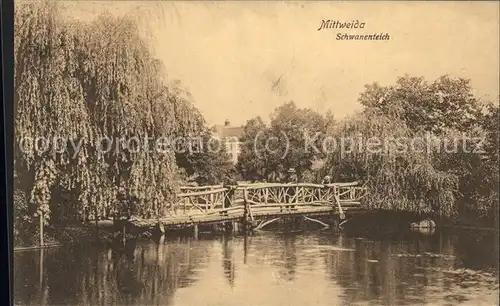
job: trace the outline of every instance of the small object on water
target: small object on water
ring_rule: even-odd
[[[412,222],[410,225],[410,229],[415,232],[417,232],[424,235],[430,235],[434,234],[435,229],[436,225],[434,221],[430,219],[425,219],[418,222]]]
[[[374,263],[378,263],[378,260],[370,259],[368,259],[367,262]]]
[[[428,229],[432,229],[436,227],[436,225],[434,221],[430,219],[425,219],[418,222],[412,222],[409,226],[413,229],[424,229],[422,228]]]

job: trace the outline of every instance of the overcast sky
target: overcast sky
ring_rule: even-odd
[[[382,84],[390,84],[405,73],[425,77],[430,81],[444,74],[471,79],[478,96],[494,101],[499,94],[499,2],[452,2],[412,3],[360,2],[352,3],[330,2],[303,3],[297,2],[191,2],[115,2],[78,4],[78,15],[106,8],[121,13],[140,5],[147,13],[148,32],[153,37],[154,52],[164,63],[170,79],[179,79],[192,94],[198,107],[210,124],[221,124],[228,118],[234,125],[243,124],[252,117],[259,115],[266,119],[273,109],[286,101],[293,100],[301,107],[311,107],[321,111],[331,109],[337,119],[361,109],[356,100],[364,85],[376,81]],[[323,19],[346,21],[358,20],[367,24],[363,29],[346,31],[335,29],[317,30]],[[390,41],[339,41],[334,38],[338,32],[356,34],[389,33]]]

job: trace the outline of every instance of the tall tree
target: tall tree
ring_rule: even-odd
[[[366,90],[361,94],[359,100],[366,107],[365,114],[372,113],[384,116],[393,120],[399,120],[407,127],[411,137],[423,136],[424,132],[430,138],[435,138],[440,142],[438,147],[433,147],[433,152],[428,152],[431,157],[432,167],[445,174],[455,176],[458,180],[458,188],[454,194],[458,202],[457,208],[460,216],[474,214],[478,217],[491,215],[497,201],[493,199],[498,193],[498,186],[493,182],[498,181],[498,176],[492,169],[498,169],[495,152],[498,152],[498,127],[494,122],[499,119],[497,113],[498,107],[492,106],[485,109],[485,104],[474,96],[469,80],[443,76],[430,83],[419,77],[404,76],[398,79],[394,86],[381,86],[376,83],[366,86]],[[475,138],[487,139],[483,148],[477,148]]]
[[[441,171],[433,165],[432,155],[420,150],[424,144],[421,140],[415,147],[413,151],[411,139],[416,134],[408,128],[404,122],[396,118],[369,111],[346,118],[331,130],[331,136],[340,140],[337,149],[328,156],[326,168],[335,181],[359,181],[368,187],[370,195],[366,200],[367,207],[379,210],[402,211],[412,212],[430,216],[435,215],[452,216],[456,215],[455,194],[457,179],[455,175]]]
[[[186,175],[200,185],[207,185],[222,184],[230,178],[235,178],[235,169],[226,151],[225,144],[211,135],[207,129],[201,136],[195,137],[187,137],[183,143],[179,145],[176,151],[176,158],[178,166],[185,170]]]
[[[238,162],[236,167],[241,175],[246,179],[253,180],[263,180],[272,169],[276,167],[275,163],[269,154],[270,152],[265,149],[265,139],[268,139],[270,134],[266,125],[259,116],[248,121],[244,127],[244,132],[240,149],[240,154],[238,158]]]
[[[359,96],[359,102],[368,108],[372,108],[383,114],[399,118],[406,123],[412,131],[423,131],[441,134],[451,130],[466,131],[472,126],[480,114],[481,106],[477,98],[473,96],[470,80],[459,78],[452,78],[448,76],[443,76],[429,84],[423,77],[414,77],[406,75],[397,79],[395,85],[389,86],[381,86],[377,83],[365,86],[365,91]]]
[[[15,81],[16,91],[14,99],[15,121],[15,189],[19,199],[25,199],[26,205],[20,205],[25,216],[17,219],[32,225],[33,218],[43,214],[46,223],[53,212],[58,220],[83,220],[112,215],[119,217],[135,215],[154,217],[163,215],[175,196],[181,180],[174,150],[158,150],[155,140],[164,137],[172,139],[179,135],[194,134],[204,135],[205,125],[203,118],[196,109],[189,94],[178,84],[165,84],[164,68],[153,55],[143,37],[133,16],[114,16],[105,13],[90,22],[80,23],[64,16],[57,2],[17,2],[15,13]],[[61,150],[52,150],[53,140],[60,140]],[[50,146],[46,150],[34,145],[34,139],[38,146],[44,142]]]
[[[312,170],[316,160],[324,158],[323,142],[329,125],[333,124],[333,117],[329,112],[324,116],[310,109],[299,109],[294,102],[288,102],[275,109],[271,116],[270,126],[265,125],[259,117],[251,120],[246,124],[243,148],[240,158],[239,169],[246,172],[247,177],[253,176],[259,179],[267,179],[271,176],[281,176],[286,169],[293,168],[297,171],[299,179],[307,172]]]

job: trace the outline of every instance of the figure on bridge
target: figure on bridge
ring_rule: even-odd
[[[231,206],[235,191],[238,186],[238,182],[232,177],[227,176],[225,180],[224,179],[223,188],[228,188],[228,191],[224,199],[224,208],[227,208]]]
[[[326,175],[323,179],[321,183],[321,184],[325,186],[323,186],[323,192],[328,192],[329,186],[326,186],[333,183],[332,180],[330,176]],[[322,191],[318,189],[317,192],[318,198],[321,198],[321,195]]]
[[[296,172],[294,168],[290,168],[288,171],[288,174],[286,182],[288,184],[297,184],[298,182],[298,178],[296,174]],[[296,189],[293,187],[287,189],[287,193],[288,197],[287,202],[291,203],[294,199],[294,197],[296,193]],[[291,206],[286,206],[287,209],[294,208]]]
[[[281,183],[283,180],[283,175],[286,174],[284,170],[283,165],[279,164],[276,168],[271,171],[267,176],[267,181],[273,183]]]
[[[298,178],[296,172],[294,168],[290,168],[288,171],[288,175],[287,178],[286,183],[292,184],[294,183],[298,183]]]
[[[330,184],[332,183],[331,178],[331,177],[327,175],[327,177],[326,175],[322,181],[322,184],[325,185]]]

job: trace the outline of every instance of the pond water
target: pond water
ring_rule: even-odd
[[[292,305],[498,305],[498,276],[496,268],[495,237],[493,233],[468,231],[439,233],[429,236],[412,235],[390,241],[327,231],[287,235],[276,233],[263,233],[245,237],[224,235],[207,238],[168,238],[164,241],[129,241],[125,247],[117,245],[86,247],[79,246],[30,251],[14,252],[14,300],[17,305],[198,305],[267,305],[271,306]]]

